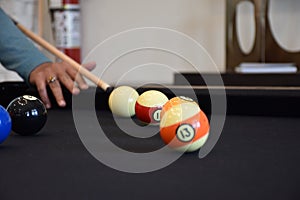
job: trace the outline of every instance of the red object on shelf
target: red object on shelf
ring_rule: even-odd
[[[61,0],[61,2],[51,9],[53,17],[54,30],[55,36],[56,47],[64,53],[79,63],[81,62],[81,41],[80,18],[80,5],[79,0]]]
[[[63,0],[63,4],[79,4],[79,0]]]

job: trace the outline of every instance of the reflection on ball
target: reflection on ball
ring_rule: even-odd
[[[10,115],[12,122],[12,130],[16,133],[20,134],[21,135],[33,135],[38,133],[44,126],[47,120],[47,111],[42,101],[37,98],[33,96],[27,95],[23,95],[11,101],[7,108],[7,110]]]
[[[162,109],[161,114],[160,131],[160,135],[164,142],[169,146],[179,151],[183,151],[190,152],[195,151],[202,147],[208,138],[210,125],[206,115],[200,108],[198,104],[190,98],[184,97],[174,97],[165,104]]]
[[[135,105],[136,101],[139,96],[139,95],[136,90],[128,86],[121,86],[113,90],[109,97],[109,106],[112,113],[122,117],[131,117],[131,116],[135,115]]]
[[[166,95],[159,91],[155,90],[150,90],[141,94],[137,100],[135,107],[135,110],[137,118],[141,121],[148,124],[159,124],[160,120],[160,113],[163,105],[168,101],[168,97]]]

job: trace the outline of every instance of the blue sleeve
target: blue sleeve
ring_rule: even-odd
[[[19,30],[8,16],[4,12],[0,7],[0,62],[6,69],[15,71],[29,84],[29,76],[32,70],[41,64],[47,62],[51,62],[51,60],[46,57],[39,49],[35,47],[33,43]]]

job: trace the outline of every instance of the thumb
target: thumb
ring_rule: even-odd
[[[90,71],[92,71],[96,66],[96,62],[92,61],[93,62],[90,62],[82,64],[83,67]]]

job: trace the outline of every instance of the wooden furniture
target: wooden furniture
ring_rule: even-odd
[[[229,72],[233,72],[235,67],[242,62],[258,62],[275,63],[290,62],[295,63],[299,68],[300,64],[300,52],[288,52],[281,48],[275,39],[270,26],[270,22],[268,18],[268,14],[270,2],[269,0],[226,0],[226,7],[227,11],[226,22],[226,70]],[[237,5],[244,1],[248,1],[253,3],[255,12],[255,42],[251,51],[247,54],[242,51],[238,42],[237,34],[236,21],[236,9]]]

